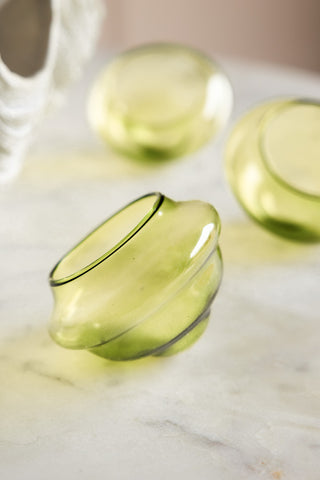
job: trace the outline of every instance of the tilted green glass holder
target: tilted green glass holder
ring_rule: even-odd
[[[226,151],[226,171],[229,182],[239,202],[251,217],[262,225],[275,233],[295,240],[312,242],[320,240],[320,103],[314,100],[302,99],[285,99],[272,101],[254,108],[237,123],[228,141]]]
[[[197,50],[181,45],[159,43],[145,45],[126,51],[112,60],[97,78],[89,95],[88,110],[89,121],[94,131],[114,149],[128,156],[146,160],[155,159],[159,160],[175,158],[196,150],[210,139],[227,123],[232,107],[232,89],[228,78],[214,61]]]
[[[74,349],[86,349],[95,354],[114,360],[129,360],[151,355],[172,355],[192,344],[204,331],[208,321],[211,304],[218,290],[222,274],[222,260],[218,242],[220,230],[220,221],[216,210],[209,204],[199,201],[176,202],[158,193],[154,193],[142,197],[131,203],[110,218],[90,234],[60,260],[49,275],[55,301],[54,309],[49,330],[53,339],[63,347]]]

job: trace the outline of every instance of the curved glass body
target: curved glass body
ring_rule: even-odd
[[[98,77],[90,94],[88,108],[89,121],[95,131],[109,144],[115,149],[129,156],[146,159],[164,159],[177,157],[195,150],[212,137],[227,122],[232,106],[232,90],[228,79],[218,66],[210,59],[197,51],[183,46],[170,44],[155,44],[132,49],[114,59]]]
[[[222,272],[222,261],[218,243],[220,223],[216,210],[209,204],[199,201],[176,202],[160,194],[150,194],[136,200],[114,215],[89,235],[73,249],[55,266],[50,275],[50,283],[54,294],[55,304],[50,326],[50,334],[57,343],[67,348],[87,349],[98,355],[115,360],[128,360],[150,355],[169,355],[184,349],[196,340],[204,330],[207,323],[211,304],[220,284]]]
[[[233,190],[240,203],[253,219],[272,231],[288,238],[303,241],[320,241],[320,104],[314,101],[297,99],[274,101],[258,106],[242,118],[235,127],[228,142],[226,152],[226,166],[227,176]]]

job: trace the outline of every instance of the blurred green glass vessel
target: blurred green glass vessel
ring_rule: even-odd
[[[219,216],[211,205],[200,201],[176,202],[157,193],[139,198],[114,215],[90,234],[61,259],[50,274],[50,283],[54,294],[55,304],[50,326],[50,334],[57,343],[66,348],[85,349],[103,357],[115,360],[128,360],[150,355],[171,355],[191,345],[201,334],[207,325],[211,304],[220,284],[222,272],[222,261],[218,241],[220,230]]]
[[[109,144],[115,149],[127,155],[141,159],[165,159],[177,157],[195,150],[206,142],[224,126],[230,114],[232,103],[232,89],[226,76],[212,60],[196,50],[178,45],[161,43],[132,49],[115,58],[98,77],[90,94],[88,108],[89,121],[95,131]]]
[[[231,186],[240,203],[253,219],[277,234],[296,240],[305,241],[320,241],[320,102],[304,99],[286,99],[268,102],[255,108],[241,119],[234,129],[228,141],[226,152],[226,171]]]

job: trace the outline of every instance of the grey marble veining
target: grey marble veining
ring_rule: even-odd
[[[319,335],[320,247],[316,245],[299,245],[277,238],[250,222],[235,201],[224,180],[222,154],[227,131],[215,142],[188,158],[163,166],[144,168],[107,151],[91,133],[85,121],[84,100],[89,84],[102,64],[98,58],[88,70],[87,76],[71,93],[67,105],[44,124],[22,174],[15,183],[0,190],[0,262],[1,268],[0,315],[0,479],[35,480],[107,478],[118,480],[153,478],[158,480],[166,478],[237,480],[265,479],[276,480],[318,480],[320,476],[320,370]],[[225,266],[223,284],[213,306],[211,322],[205,334],[192,349],[169,359],[148,359],[130,363],[112,363],[84,352],[63,350],[50,341],[45,327],[53,304],[47,281],[48,272],[61,255],[96,225],[128,201],[155,189],[177,199],[198,198],[212,202],[219,210],[223,226],[221,242]],[[302,73],[237,62],[225,62],[236,93],[235,118],[260,99],[281,95],[320,96],[320,78]]]

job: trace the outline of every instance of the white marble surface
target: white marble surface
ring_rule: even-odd
[[[88,84],[99,67],[98,60],[88,69],[87,76],[73,91],[66,106],[45,123],[22,174],[15,183],[0,192],[0,257],[1,273],[0,308],[0,478],[13,480],[90,479],[107,478],[112,480],[182,478],[187,479],[235,479],[318,480],[320,476],[320,246],[293,244],[273,236],[249,221],[235,201],[223,179],[222,154],[225,135],[190,158],[162,166],[145,169],[106,151],[91,134],[85,121],[84,104]],[[45,327],[53,304],[46,276],[56,260],[84,234],[129,200],[155,189],[177,199],[198,198],[212,202],[220,212],[223,226],[221,241],[225,265],[223,285],[213,306],[211,322],[205,334],[193,348],[173,358],[142,360],[131,363],[112,363],[84,352],[68,351],[58,347],[48,337]],[[320,96],[320,80],[317,76],[267,67],[225,61],[236,93],[235,117],[261,99],[284,94]]]

